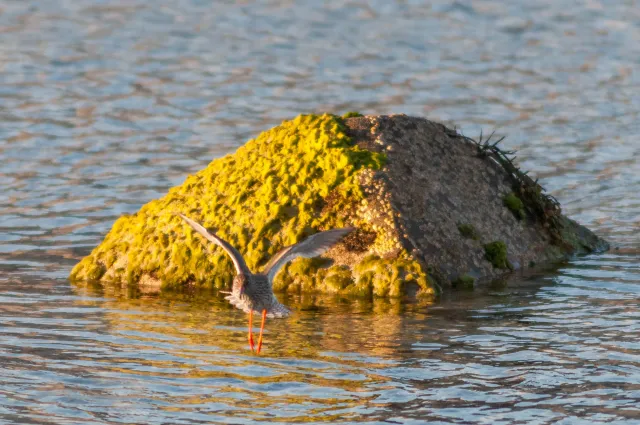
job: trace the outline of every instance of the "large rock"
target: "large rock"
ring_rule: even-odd
[[[317,231],[353,224],[358,229],[321,258],[295,260],[278,275],[275,290],[332,292],[363,295],[400,296],[408,285],[419,287],[421,294],[433,294],[439,288],[490,280],[534,265],[563,259],[570,255],[608,249],[607,243],[562,214],[559,206],[539,185],[515,167],[504,152],[492,144],[466,138],[440,124],[402,115],[340,118],[332,115],[308,115],[287,121],[251,140],[235,153],[216,160],[162,198],[144,205],[138,213],[118,219],[104,241],[77,265],[71,273],[72,280],[139,286],[145,289],[226,286],[231,282],[233,269],[224,252],[193,233],[174,213],[183,212],[237,246],[253,270],[258,271],[276,251]]]

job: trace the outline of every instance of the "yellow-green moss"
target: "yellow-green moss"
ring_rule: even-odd
[[[339,293],[345,295],[386,297],[398,297],[402,295],[404,286],[408,283],[414,283],[422,289],[421,295],[434,295],[433,291],[426,275],[417,261],[405,252],[401,252],[396,258],[384,259],[376,255],[370,255],[366,257],[351,269],[343,266],[332,266],[327,268],[327,261],[320,258],[309,259],[301,258],[294,261],[287,266],[274,286],[275,291],[300,292],[317,291],[329,293]]]
[[[469,224],[459,224],[458,227],[460,234],[466,238],[475,240],[479,240],[480,238],[476,229],[473,225]]]
[[[350,111],[346,113],[341,117],[345,119],[347,118],[356,117],[361,117],[363,116],[361,113],[353,111]]]
[[[348,267],[344,266],[338,266],[336,267],[332,267],[324,278],[323,283],[324,287],[328,290],[325,292],[339,293],[353,283],[353,279],[351,271]]]
[[[485,251],[485,257],[494,267],[504,269],[513,269],[507,258],[507,248],[506,244],[502,241],[495,241],[484,245]]]
[[[511,192],[503,197],[503,201],[504,205],[512,211],[519,219],[523,219],[527,216],[524,208],[524,204],[520,198],[513,192]]]
[[[354,224],[362,228],[368,227],[367,220],[357,217],[358,207],[365,197],[358,179],[363,171],[380,169],[385,163],[385,155],[358,148],[347,138],[341,117],[327,115],[302,115],[261,134],[238,149],[235,153],[213,161],[203,170],[188,177],[182,185],[171,189],[163,198],[146,203],[136,214],[119,217],[102,243],[72,269],[71,279],[136,284],[142,276],[150,276],[160,281],[164,288],[181,288],[187,285],[203,287],[227,287],[234,275],[231,263],[224,251],[206,243],[173,213],[182,212],[212,230],[238,248],[252,270],[259,271],[270,257],[283,247],[292,244],[317,231]],[[400,295],[403,279],[413,279],[428,293],[430,288],[417,262],[403,252],[397,259],[377,261],[374,276],[365,272],[353,274],[338,266],[329,267],[324,259],[299,259],[291,263],[275,282],[275,290],[366,293],[388,296]],[[378,236],[381,240],[389,239],[380,229]]]

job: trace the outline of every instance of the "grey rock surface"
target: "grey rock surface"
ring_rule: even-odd
[[[564,259],[572,255],[609,249],[607,243],[587,229],[562,215],[558,205],[543,213],[522,195],[525,208],[522,216],[505,205],[504,198],[510,194],[520,195],[523,183],[515,178],[489,150],[483,154],[477,143],[440,124],[422,118],[394,115],[349,118],[345,120],[350,136],[360,147],[386,153],[389,159],[384,169],[375,173],[374,179],[383,186],[383,192],[390,194],[390,202],[394,212],[396,231],[406,250],[413,253],[424,265],[433,279],[443,286],[468,275],[479,281],[494,279],[514,271]],[[497,267],[488,260],[485,245],[502,240],[507,247],[508,266]],[[529,178],[525,178],[531,193],[543,195],[539,186]],[[473,230],[474,235],[465,234],[460,228]]]

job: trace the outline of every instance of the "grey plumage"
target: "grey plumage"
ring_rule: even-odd
[[[237,274],[244,274],[251,273],[242,255],[232,246],[227,242],[220,238],[216,235],[207,231],[202,225],[179,213],[178,215],[190,225],[191,227],[208,240],[221,247],[227,252],[234,264]]]
[[[241,254],[227,242],[207,230],[201,225],[182,214],[177,214],[184,220],[197,232],[213,243],[223,248],[231,258],[237,273],[233,281],[232,291],[225,297],[231,304],[247,313],[253,311],[259,313],[266,309],[267,317],[287,317],[292,311],[279,302],[273,293],[272,286],[274,278],[286,263],[298,257],[311,258],[322,254],[354,228],[333,229],[315,234],[296,244],[286,247],[273,256],[264,269],[263,273],[254,274],[249,269]]]

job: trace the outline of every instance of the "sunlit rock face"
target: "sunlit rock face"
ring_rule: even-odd
[[[233,265],[222,250],[203,241],[175,213],[186,214],[238,248],[252,270],[258,272],[275,252],[318,231],[350,225],[358,229],[320,258],[294,260],[275,278],[275,291],[308,292],[314,291],[365,296],[400,296],[409,291],[428,296],[449,286],[470,286],[539,264],[562,259],[569,255],[606,249],[608,245],[585,228],[562,216],[558,204],[508,161],[503,152],[491,145],[479,144],[435,122],[401,115],[340,117],[327,115],[303,115],[263,133],[229,155],[212,161],[206,169],[188,177],[182,185],[169,190],[168,194],[143,206],[136,214],[120,217],[102,242],[72,270],[71,279],[146,290],[227,287],[233,278]]]

